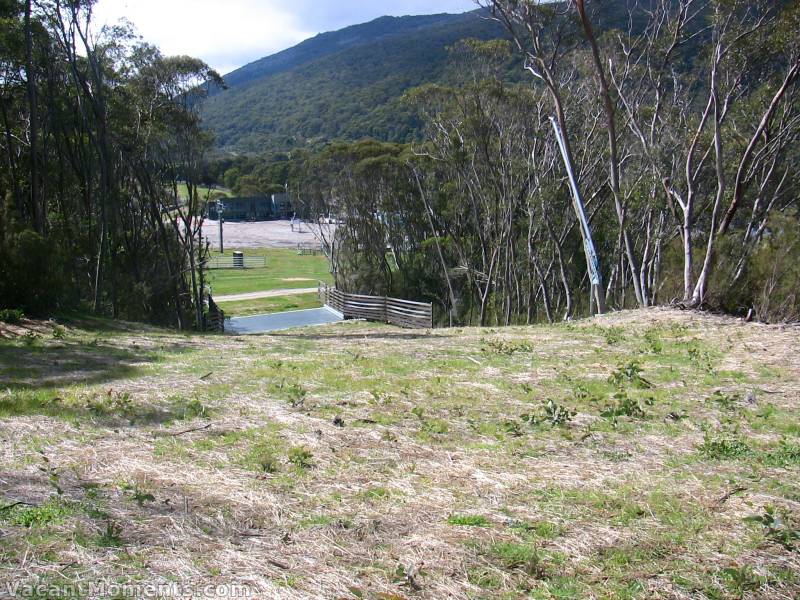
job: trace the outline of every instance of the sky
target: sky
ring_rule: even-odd
[[[113,24],[124,18],[131,22],[145,41],[159,47],[165,55],[185,54],[200,58],[223,74],[258,59],[292,46],[321,32],[332,31],[387,15],[416,15],[446,12],[459,13],[475,9],[475,0],[99,0],[94,9],[95,25]]]

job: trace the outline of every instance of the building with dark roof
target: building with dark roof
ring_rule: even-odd
[[[286,192],[269,196],[245,197],[231,197],[209,202],[207,212],[208,219],[219,220],[219,202],[223,205],[223,217],[229,221],[260,221],[290,218],[293,213],[290,199]]]

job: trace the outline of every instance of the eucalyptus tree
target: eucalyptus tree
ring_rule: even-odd
[[[568,116],[569,108],[567,98],[573,79],[574,67],[569,57],[578,35],[578,25],[560,5],[530,0],[488,0],[480,3],[494,19],[504,25],[513,40],[518,52],[524,57],[524,68],[543,84],[551,100],[552,110],[564,147],[563,152],[568,169],[572,169],[579,173],[582,166],[577,163],[573,149],[573,137]],[[587,268],[591,269],[595,260],[592,248],[591,231],[582,225],[580,229],[586,253]],[[599,312],[604,312],[606,303],[605,292],[602,286],[592,284],[593,298]],[[628,240],[625,228],[624,210],[617,204],[621,233]],[[615,137],[613,126],[608,135]],[[580,214],[580,208],[576,200],[576,211]],[[616,174],[618,170],[614,166],[611,173]],[[639,290],[636,297],[642,299]]]
[[[520,222],[533,180],[528,165],[534,137],[530,135],[531,124],[520,104],[529,107],[530,94],[508,88],[496,79],[486,79],[458,89],[430,86],[419,89],[412,96],[412,101],[422,106],[430,121],[428,144],[419,149],[444,168],[443,177],[451,183],[450,190],[453,197],[446,226],[463,270],[478,300],[480,324],[486,324],[492,304],[503,323],[509,324],[515,307],[514,297],[518,279],[516,243]],[[471,52],[489,52],[494,54],[506,51],[502,44],[478,45],[472,42]]]
[[[753,207],[744,231],[739,257],[732,260],[740,276],[751,245],[757,242],[772,211],[795,185],[790,149],[800,133],[797,102],[800,47],[795,34],[798,23],[798,9],[787,4],[762,1],[660,0],[651,4],[650,18],[644,30],[618,37],[618,50],[609,65],[615,91],[624,109],[632,138],[650,167],[653,195],[660,185],[668,213],[678,224],[683,247],[683,304],[696,307],[706,302],[719,237],[731,233],[736,216],[743,205]],[[702,252],[699,263],[695,256],[698,250]]]
[[[142,45],[127,25],[98,29],[92,23],[92,0],[35,0],[0,4],[4,28],[0,37],[0,103],[3,128],[0,190],[7,199],[0,222],[0,251],[7,260],[0,260],[0,303],[44,312],[60,306],[88,306],[98,313],[168,322],[181,327],[202,326],[202,284],[200,274],[200,228],[203,207],[194,187],[208,142],[195,111],[208,82],[220,82],[219,76],[200,61],[183,57],[165,58],[155,49]],[[195,192],[186,202],[178,201],[174,183],[180,178]],[[31,272],[47,273],[44,280],[31,281]],[[21,251],[23,243],[36,252]]]

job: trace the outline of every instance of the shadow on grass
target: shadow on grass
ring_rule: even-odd
[[[158,362],[159,358],[156,353],[122,349],[117,347],[100,344],[85,344],[63,343],[50,346],[40,346],[0,345],[0,388],[19,389],[33,389],[54,388],[77,383],[93,384],[135,376],[144,364]]]
[[[208,419],[211,415],[211,411],[197,399],[185,398],[177,395],[157,403],[145,402],[125,392],[105,391],[88,391],[70,394],[61,394],[54,390],[40,389],[16,389],[0,393],[0,419],[24,416],[47,416],[67,422],[85,422],[90,421],[98,425],[113,427],[168,425],[175,422],[201,418]]]

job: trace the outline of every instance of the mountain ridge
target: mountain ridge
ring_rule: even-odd
[[[289,48],[253,61],[223,76],[229,86],[235,86],[280,72],[284,68],[293,68],[326,55],[332,54],[351,47],[374,41],[383,37],[390,37],[444,22],[471,13],[452,14],[446,12],[432,15],[406,16],[399,17],[385,16],[379,17],[368,22],[345,27],[339,30],[321,32]],[[396,25],[391,31],[386,31],[384,26],[389,24]],[[325,46],[330,49],[325,52]]]
[[[452,83],[455,79],[448,70],[449,62],[448,48],[466,38],[485,40],[508,38],[508,32],[480,8],[466,13],[378,18],[368,22],[317,35],[293,47],[245,65],[225,76],[229,89],[211,94],[204,104],[202,114],[206,127],[214,133],[218,150],[231,153],[259,154],[290,151],[299,148],[313,149],[332,141],[354,141],[368,137],[387,142],[405,143],[418,139],[422,127],[417,115],[402,99],[406,91],[427,83]],[[615,28],[640,27],[648,1],[623,0],[596,6],[592,17],[599,33]],[[523,77],[521,69],[516,76],[509,63],[509,78],[513,81]],[[628,12],[638,6],[639,15]]]
[[[372,137],[386,141],[405,142],[414,139],[420,129],[416,115],[400,101],[406,90],[427,83],[440,81],[444,75],[448,60],[447,48],[464,38],[495,39],[505,34],[499,24],[481,17],[481,9],[467,13],[396,17],[381,17],[370,22],[318,35],[291,48],[241,67],[225,77],[229,89],[212,93],[204,104],[202,113],[207,128],[215,133],[218,148],[232,153],[256,153],[282,151],[314,146],[334,139],[351,140]]]

